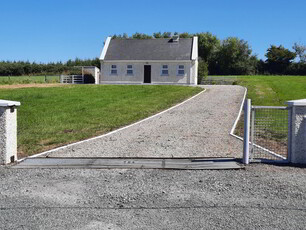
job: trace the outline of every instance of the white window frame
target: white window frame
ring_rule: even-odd
[[[130,75],[129,76],[133,75],[134,71],[133,70],[133,65],[131,64],[129,64],[125,67],[127,68],[126,75]],[[131,73],[128,72],[131,71]]]
[[[117,75],[118,73],[117,65],[116,64],[112,64],[111,67],[111,69],[110,74],[113,75]],[[115,73],[112,72],[115,71]]]
[[[161,76],[169,76],[169,65],[162,65],[161,70]],[[167,73],[163,73],[163,71],[167,71]]]
[[[185,65],[183,65],[179,64],[177,67],[177,76],[184,76],[185,74]],[[183,73],[180,73],[180,71],[183,71]],[[182,67],[184,68],[179,68]]]

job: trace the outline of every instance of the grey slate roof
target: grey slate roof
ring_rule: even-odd
[[[170,39],[161,38],[159,39],[113,39],[111,40],[104,60],[191,60],[192,50],[192,38],[180,38],[178,43],[173,42],[169,42]]]

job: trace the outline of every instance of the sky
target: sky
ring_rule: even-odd
[[[231,36],[246,40],[258,58],[265,59],[266,50],[272,45],[282,45],[286,48],[291,49],[294,41],[306,45],[306,0],[300,0],[185,0],[165,1],[159,0],[133,0],[125,1],[83,0],[0,0],[0,60],[18,61],[19,60],[42,63],[61,61],[63,62],[78,57],[83,59],[99,57],[104,42],[107,36],[126,33],[130,36],[136,32],[150,34],[157,32],[187,32],[191,33],[204,32],[210,32],[219,38],[224,39]]]

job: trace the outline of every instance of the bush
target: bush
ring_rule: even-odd
[[[207,62],[206,62],[202,60],[200,60],[198,64],[198,84],[201,84],[202,80],[206,78],[208,75],[208,66]]]

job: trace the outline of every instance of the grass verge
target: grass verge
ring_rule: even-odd
[[[146,86],[126,85],[122,86],[104,85],[71,85],[62,87],[38,88],[0,89],[0,99],[20,101],[22,106],[18,109],[18,155],[21,157],[30,155],[70,143],[85,139],[102,134],[142,119],[167,108],[203,90],[202,88],[178,86]]]

